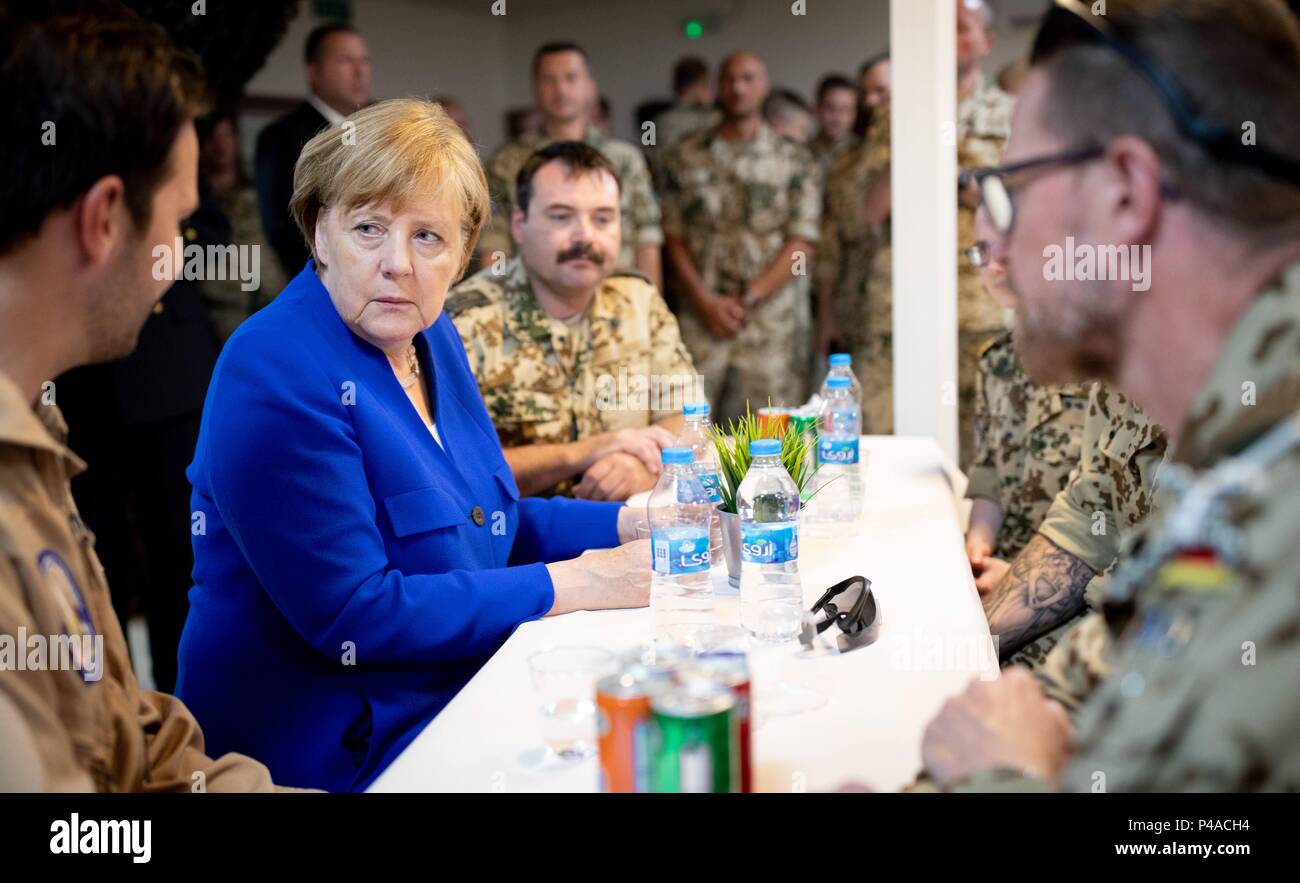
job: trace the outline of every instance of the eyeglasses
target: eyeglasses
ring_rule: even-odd
[[[979,169],[963,173],[961,181],[963,188],[972,182],[979,187],[982,205],[995,229],[999,234],[1006,235],[1012,230],[1015,217],[1014,190],[1028,182],[1030,172],[1043,172],[1055,167],[1062,168],[1094,160],[1104,155],[1104,148],[1097,146],[1089,146],[1003,166]]]
[[[1036,38],[1031,54],[1031,63],[1037,63],[1071,43],[1092,42],[1106,45],[1124,57],[1159,93],[1171,114],[1180,133],[1218,160],[1252,168],[1300,188],[1300,162],[1258,143],[1245,144],[1239,131],[1200,116],[1195,109],[1195,103],[1177,81],[1121,35],[1114,24],[1103,15],[1093,14],[1088,6],[1080,0],[1055,0]]]

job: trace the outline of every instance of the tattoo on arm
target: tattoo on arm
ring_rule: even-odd
[[[1083,607],[1085,589],[1095,573],[1087,564],[1063,550],[1041,534],[1035,534],[1014,561],[1006,576],[983,601],[991,633],[1000,636],[1000,654],[1004,659],[1025,644],[1069,620]]]

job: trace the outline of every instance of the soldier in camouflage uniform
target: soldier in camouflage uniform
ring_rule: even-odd
[[[1086,385],[1039,386],[1028,379],[1015,352],[1010,331],[1005,331],[987,345],[980,359],[979,393],[977,403],[975,460],[969,472],[968,498],[993,506],[987,522],[972,514],[972,526],[968,534],[968,552],[976,538],[986,547],[983,554],[1009,561],[1023,549],[1044,519],[1057,494],[1065,488],[1080,459],[1080,443],[1083,432],[1089,392]]]
[[[590,104],[596,89],[588,71],[585,53],[574,44],[549,44],[539,49],[534,62],[534,89],[542,118],[540,131],[524,135],[498,148],[485,165],[494,208],[492,220],[479,239],[478,251],[484,266],[490,265],[496,255],[513,256],[516,250],[509,233],[515,197],[516,177],[527,158],[542,147],[560,140],[583,140],[604,154],[613,163],[621,182],[622,243],[617,256],[616,269],[641,272],[658,285],[661,275],[659,251],[663,241],[660,211],[646,162],[639,148],[627,142],[605,136],[589,123]],[[579,82],[581,88],[572,88],[568,80]]]
[[[743,415],[748,401],[756,409],[767,404],[802,405],[808,393],[811,333],[809,276],[813,245],[818,241],[821,196],[815,167],[807,148],[779,136],[761,120],[761,108],[768,89],[765,69],[755,56],[738,52],[722,64],[719,89],[725,121],[719,126],[686,137],[667,156],[664,221],[669,257],[679,289],[681,333],[702,375],[718,420]]]
[[[986,7],[957,0],[958,32],[958,59],[957,162],[960,172],[997,165],[1009,136],[1013,99],[981,74],[980,65],[991,49]],[[989,340],[1006,327],[1003,313],[986,290],[979,273],[962,256],[975,241],[975,209],[978,204],[978,191],[968,186],[960,195],[958,206],[958,393],[960,464],[964,470],[971,461],[974,450],[974,419],[979,355]]]
[[[1156,477],[1168,446],[1164,431],[1128,399],[1107,385],[1094,384],[1088,397],[1075,469],[1000,583],[983,599],[992,634],[998,635],[1004,656],[1010,652],[1009,664],[1023,664],[1036,671],[1049,693],[1074,709],[1106,671],[1106,646],[1090,619],[1098,609],[1123,537],[1147,519],[1157,504]],[[1035,605],[1031,595],[1041,581],[1062,587],[1062,598],[1052,605]]]
[[[672,76],[674,103],[654,118],[654,137],[650,144],[645,145],[645,153],[657,193],[664,187],[663,160],[669,149],[687,134],[716,125],[721,121],[721,115],[716,106],[708,62],[697,56],[685,56],[675,63]]]
[[[890,122],[888,104],[878,107],[862,143],[835,163],[828,174],[819,250],[814,268],[819,298],[819,349],[828,350],[837,341],[853,358],[853,367],[863,386],[862,412],[864,431],[870,434],[892,434],[892,277],[889,215],[874,224],[864,211],[871,189],[887,183],[890,172]]]
[[[618,226],[599,223],[602,213],[617,216],[618,194],[613,167],[597,150],[579,142],[561,142],[542,150],[525,164],[528,192],[521,191],[520,255],[505,262],[502,275],[487,267],[451,290],[445,308],[459,332],[488,411],[522,492],[620,499],[653,485],[661,448],[670,444],[681,429],[683,404],[703,400],[701,384],[674,320],[658,290],[643,276],[600,268],[569,269],[575,254],[588,262],[617,251]],[[595,231],[588,243],[578,220],[558,224],[544,214],[550,204],[562,204],[576,215],[586,212],[594,217],[588,228]]]
[[[817,134],[808,141],[808,147],[824,179],[835,162],[858,147],[860,141],[853,132],[859,101],[857,90],[853,83],[842,75],[833,74],[825,77],[818,83],[815,111],[819,124]]]
[[[1152,518],[1124,539],[1122,560],[1109,582],[1089,589],[1100,612],[1089,614],[1050,656],[1074,683],[1065,697],[1048,689],[1045,694],[1077,711],[1076,755],[1060,781],[1065,789],[1095,789],[1102,770],[1108,790],[1295,790],[1300,787],[1300,757],[1291,727],[1299,711],[1294,686],[1300,676],[1300,605],[1295,588],[1300,582],[1300,520],[1295,516],[1300,482],[1300,269],[1298,262],[1270,290],[1260,294],[1232,333],[1210,378],[1200,389],[1161,478],[1161,503]],[[1001,771],[973,777],[966,785],[975,790],[1039,785]],[[1100,670],[1062,653],[1073,644],[1077,653],[1091,653],[1107,660]],[[1196,499],[1222,501],[1207,515],[1196,508]],[[1258,392],[1244,397],[1241,378],[1249,378]],[[1164,746],[1158,759],[1149,753],[1156,744]]]
[[[1085,700],[1074,720],[1028,674],[1010,672],[997,682],[974,684],[944,707],[922,739],[923,763],[941,785],[1016,790],[1056,787],[1077,791],[1300,790],[1300,693],[1300,555],[1300,225],[1300,136],[1289,128],[1300,71],[1300,27],[1283,5],[1267,0],[1203,0],[1192,18],[1176,3],[1110,0],[1104,24],[1094,24],[1087,7],[1058,6],[1048,15],[1035,47],[1008,162],[1044,155],[1087,137],[1121,154],[1097,158],[1107,175],[1142,153],[1152,179],[1168,185],[1141,198],[1139,241],[1153,235],[1147,288],[1135,299],[1126,280],[1050,281],[1031,265],[1008,264],[1023,313],[1035,314],[1027,339],[1018,339],[1027,368],[1051,376],[1086,365],[1108,380],[1119,376],[1170,432],[1168,461],[1158,475],[1159,501],[1154,515],[1124,540],[1118,564],[1101,600],[1110,671]],[[1201,150],[1187,167],[1173,162],[1151,140],[1169,129],[1167,97],[1152,90],[1122,107],[1077,89],[1081,63],[1092,74],[1133,95],[1150,68],[1192,89],[1189,100],[1217,126],[1219,117],[1251,119],[1277,140],[1228,159]],[[1120,227],[1133,231],[1133,205],[1081,187],[1079,169],[1022,189],[1003,219],[995,254],[1040,254],[1068,217],[1085,216],[1099,241],[1117,241]],[[1194,79],[1204,64],[1199,50],[1205,33],[1214,33],[1220,63],[1213,78]],[[1134,432],[1105,440],[1111,451],[1133,446]],[[1096,310],[1066,328],[1085,302]],[[1114,348],[1094,348],[1112,334]]]

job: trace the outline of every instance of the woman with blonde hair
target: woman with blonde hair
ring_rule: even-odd
[[[181,642],[178,692],[203,723],[210,750],[244,752],[265,761],[279,783],[339,790],[366,787],[446,704],[522,621],[582,609],[642,606],[648,601],[649,542],[634,541],[634,517],[618,504],[560,499],[521,499],[454,328],[442,309],[448,289],[464,273],[490,206],[485,176],[474,150],[440,106],[421,100],[391,100],[360,110],[306,144],[296,167],[292,212],[314,257],[273,303],[243,324],[227,343],[211,382],[195,459],[190,468],[195,562],[190,616]]]

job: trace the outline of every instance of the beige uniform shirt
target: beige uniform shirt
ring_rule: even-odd
[[[678,414],[687,402],[703,401],[700,379],[682,340],[677,322],[656,288],[642,275],[612,274],[601,283],[587,312],[570,323],[551,318],[539,307],[519,257],[506,262],[502,276],[486,268],[453,288],[444,307],[456,326],[488,412],[504,448],[540,443],[568,443],[606,432],[645,427]],[[568,492],[569,481],[552,488],[551,494]]]
[[[93,549],[94,538],[75,510],[69,480],[86,467],[63,443],[67,428],[55,404],[31,406],[9,378],[0,373],[0,693],[25,726],[37,750],[41,767],[37,775],[46,790],[155,791],[270,791],[273,787],[267,768],[244,756],[228,755],[214,761],[203,753],[203,736],[194,718],[178,699],[141,689],[131,668],[127,645],[112,606],[104,572]]]
[[[984,497],[998,504],[1004,514],[994,554],[1011,561],[1035,534],[1058,494],[1067,487],[1072,472],[1078,467],[1089,394],[1087,385],[1038,386],[1025,375],[1009,331],[992,340],[981,357],[980,392],[977,405],[977,448],[967,493],[970,498]]]

